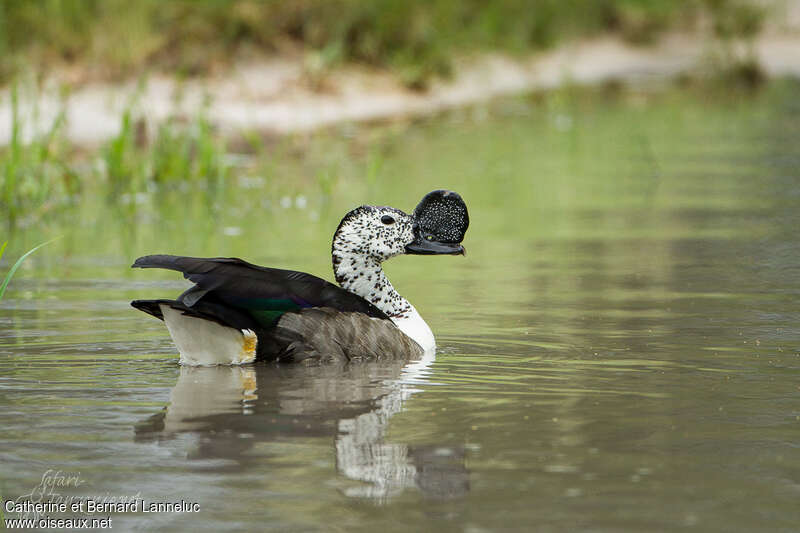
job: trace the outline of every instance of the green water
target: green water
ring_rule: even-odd
[[[797,531],[800,518],[800,85],[780,82],[749,95],[688,89],[626,94],[562,92],[542,97],[511,99],[409,125],[338,129],[302,142],[301,156],[277,157],[270,176],[248,175],[246,157],[236,159],[241,177],[215,196],[184,190],[158,191],[116,208],[99,198],[14,233],[6,261],[43,239],[63,235],[28,259],[0,303],[0,487],[6,500],[35,492],[47,470],[79,477],[79,483],[50,490],[65,498],[108,497],[200,503],[197,513],[111,513],[114,530],[491,531]],[[407,364],[300,367],[181,368],[163,324],[129,307],[129,299],[176,295],[187,285],[175,273],[129,270],[133,258],[148,253],[239,256],[261,264],[305,270],[330,279],[330,238],[342,213],[361,203],[388,204],[410,211],[425,192],[444,187],[460,191],[471,211],[466,257],[403,257],[386,264],[391,280],[429,322],[440,344],[435,359]]]

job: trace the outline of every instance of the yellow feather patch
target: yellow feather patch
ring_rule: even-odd
[[[254,361],[256,356],[257,340],[256,334],[250,330],[242,330],[243,341],[242,344],[242,355],[239,363],[248,363]]]

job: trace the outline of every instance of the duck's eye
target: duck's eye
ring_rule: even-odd
[[[394,224],[395,220],[392,216],[388,215],[383,215],[381,218],[381,222],[386,225]]]

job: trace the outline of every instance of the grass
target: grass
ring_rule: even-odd
[[[754,44],[755,37],[759,34],[763,26],[767,13],[761,6],[745,2],[730,2],[723,0],[705,0],[712,16],[714,36],[717,38],[713,52],[716,75],[725,83],[732,85],[755,86],[764,81],[765,75],[758,61]]]
[[[38,245],[33,248],[24,254],[13,264],[0,285],[0,300],[2,300],[8,285],[10,281],[24,260],[35,251],[53,241],[48,241]],[[1,260],[8,243],[6,240],[0,248],[0,258]]]
[[[313,79],[340,62],[359,62],[390,69],[411,87],[424,87],[432,77],[448,74],[455,55],[477,50],[527,51],[552,45],[564,39],[615,31],[634,43],[651,41],[666,28],[693,24],[700,13],[710,16],[718,33],[736,35],[759,30],[760,8],[749,0],[502,0],[491,2],[480,0],[309,0],[258,2],[254,0],[137,0],[30,0],[23,2],[1,0],[0,5],[0,83],[27,68],[43,73],[55,66],[65,68],[78,78],[128,78],[154,69],[181,75],[197,75],[224,68],[233,55],[267,54],[293,49],[305,52],[308,72]]]
[[[30,125],[19,101],[20,90],[15,84],[10,92],[12,114],[10,143],[0,149],[0,210],[9,226],[30,226],[55,210],[79,201],[86,191],[102,191],[110,203],[130,203],[136,201],[137,195],[174,189],[201,188],[204,192],[220,190],[229,173],[228,153],[225,141],[217,134],[202,111],[189,120],[174,115],[151,131],[147,124],[137,116],[135,104],[131,106],[121,115],[119,133],[98,149],[86,153],[70,143],[64,130],[65,121],[63,112],[57,114],[51,125],[41,132],[30,132]]]
[[[18,96],[18,87],[12,86],[10,93],[12,115],[10,143],[0,149],[0,208],[10,221],[15,221],[21,213],[35,213],[42,214],[52,207],[53,203],[64,202],[72,194],[77,192],[78,178],[70,162],[71,149],[63,131],[64,123],[64,114],[59,112],[47,131],[36,133],[30,141],[25,141],[24,128],[26,121],[21,115]]]
[[[215,190],[227,178],[229,165],[225,162],[226,146],[224,140],[214,132],[209,121],[203,112],[187,122],[175,116],[158,125],[152,140],[148,139],[148,126],[140,119],[135,119],[132,109],[128,109],[123,114],[119,133],[107,143],[99,153],[96,177],[110,186],[109,194],[113,196],[133,192],[140,192],[188,183],[201,184],[207,190]]]

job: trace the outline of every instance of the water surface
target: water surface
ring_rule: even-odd
[[[680,531],[796,531],[800,520],[800,157],[800,88],[784,82],[747,95],[688,90],[625,94],[559,92],[542,97],[507,100],[408,126],[330,131],[306,142],[301,159],[277,159],[271,174],[255,175],[245,167],[217,197],[173,189],[145,194],[116,209],[99,200],[13,235],[11,255],[58,232],[64,237],[30,257],[0,304],[0,449],[4,499],[32,493],[48,470],[80,476],[80,485],[55,488],[62,497],[140,497],[150,501],[197,501],[199,513],[112,514],[116,530],[247,530]],[[440,346],[434,359],[401,363],[303,367],[181,368],[163,324],[129,307],[130,299],[177,295],[187,284],[173,273],[129,270],[133,258],[148,253],[237,256],[272,266],[298,268],[330,279],[329,239],[343,212],[360,203],[390,204],[409,211],[427,191],[443,186],[462,192],[472,215],[465,257],[403,257],[387,264],[394,285],[413,302],[435,331]],[[276,185],[277,178],[298,180],[299,187]]]

